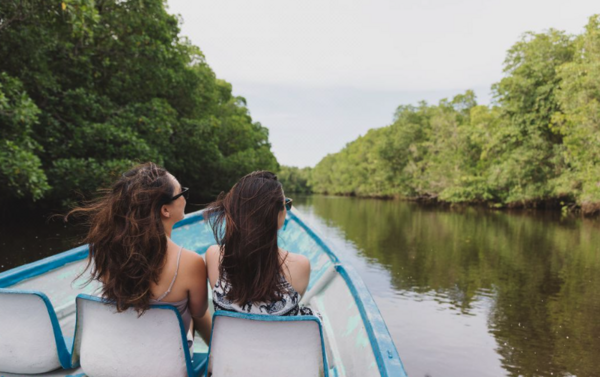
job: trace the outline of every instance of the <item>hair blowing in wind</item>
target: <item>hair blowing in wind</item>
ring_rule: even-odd
[[[151,283],[157,283],[166,259],[167,240],[160,213],[162,205],[167,204],[175,191],[167,171],[152,163],[146,163],[130,170],[121,176],[111,189],[105,190],[104,195],[82,207],[76,208],[69,212],[66,216],[84,216],[89,226],[89,231],[84,241],[89,244],[90,252],[86,270],[90,268],[90,280],[102,281],[102,296],[115,302],[118,312],[133,307],[141,314],[149,308],[149,303],[152,298]]]
[[[277,241],[278,217],[283,207],[284,196],[281,184],[273,173],[265,171],[258,171],[249,174],[240,179],[227,194],[221,193],[216,201],[210,204],[206,213],[221,251],[219,274],[229,281],[231,288],[227,294],[227,299],[240,304],[251,302],[265,302],[278,300],[285,291],[280,279],[283,262],[280,257]]]

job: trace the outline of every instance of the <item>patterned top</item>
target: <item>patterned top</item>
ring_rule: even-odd
[[[294,289],[290,283],[286,280],[284,276],[281,276],[281,282],[286,292],[279,300],[271,302],[248,302],[242,305],[230,301],[225,297],[231,288],[231,284],[224,278],[219,278],[213,289],[213,301],[215,310],[223,310],[235,312],[254,314],[285,316],[310,315],[316,315],[320,317],[320,314],[308,307],[299,305],[300,295]]]

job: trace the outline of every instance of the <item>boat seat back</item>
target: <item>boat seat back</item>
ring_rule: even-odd
[[[312,316],[275,316],[246,314],[223,311],[216,311],[213,317],[213,327],[209,352],[207,375],[216,377],[235,376],[285,376],[289,377],[322,376],[328,376],[328,371],[321,324],[319,318]]]
[[[46,295],[37,291],[4,289],[0,289],[0,372],[23,374],[45,373],[62,367],[70,369],[70,353],[66,346],[54,309]]]
[[[74,357],[79,357],[81,368],[85,374],[93,376],[197,376],[200,372],[198,361],[193,366],[182,319],[176,308],[170,305],[154,305],[141,316],[132,308],[119,313],[116,306],[102,298],[81,294],[76,298],[77,312],[77,319],[74,348]]]

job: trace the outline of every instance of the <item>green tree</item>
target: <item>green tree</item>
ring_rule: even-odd
[[[577,38],[553,29],[543,33],[527,33],[508,51],[504,69],[505,77],[492,87],[496,102],[491,106],[478,106],[472,90],[432,105],[422,102],[418,106],[400,105],[390,126],[372,130],[350,143],[342,151],[326,156],[314,169],[311,182],[314,191],[345,195],[374,196],[397,196],[407,198],[434,199],[453,203],[470,202],[487,203],[492,206],[522,207],[562,201],[586,204],[594,211],[600,208],[600,185],[597,177],[600,172],[600,156],[595,135],[598,130],[598,93],[599,23],[597,15],[591,19],[585,33]]]
[[[554,125],[563,138],[566,149],[566,158],[570,168],[563,173],[559,188],[560,192],[574,192],[578,194],[579,202],[587,212],[595,212],[599,210],[600,196],[600,140],[598,136],[600,132],[600,64],[600,16],[596,15],[590,18],[584,33],[575,40],[575,53],[573,61],[561,66],[558,71],[561,83],[557,96],[563,112],[554,112]]]
[[[312,193],[312,188],[310,185],[311,176],[312,172],[312,168],[301,168],[289,166],[281,166],[277,174],[278,180],[281,182],[286,193],[294,193],[307,194]]]
[[[42,148],[32,137],[32,127],[38,120],[39,109],[26,94],[19,80],[10,77],[4,73],[0,73],[0,191],[0,198],[21,197],[30,197],[34,200],[40,199],[50,188],[47,182],[47,178],[41,166],[41,162],[37,154]]]
[[[193,186],[197,198],[207,200],[222,190],[228,189],[238,177],[256,169],[278,170],[278,164],[270,149],[268,130],[251,118],[244,98],[232,96],[232,85],[218,79],[206,62],[200,49],[181,37],[177,18],[167,13],[163,0],[140,0],[123,2],[116,0],[65,0],[61,3],[42,0],[9,0],[0,2],[0,72],[17,80],[36,110],[28,122],[26,136],[32,140],[28,150],[40,173],[47,178],[33,196],[37,199],[44,198],[46,204],[67,203],[74,198],[74,192],[90,195],[99,187],[106,186],[122,171],[136,162],[153,161],[163,165],[179,178],[183,184]]]
[[[489,178],[498,191],[504,193],[500,199],[506,203],[524,203],[547,199],[556,194],[555,181],[561,174],[564,169],[562,135],[553,128],[551,120],[553,115],[561,110],[556,94],[561,81],[557,71],[560,66],[571,61],[575,52],[573,37],[562,32],[550,29],[547,33],[536,34],[528,33],[508,51],[504,71],[508,75],[493,87],[503,115],[508,121],[493,137],[499,141]]]

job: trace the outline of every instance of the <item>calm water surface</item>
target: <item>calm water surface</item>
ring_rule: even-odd
[[[600,376],[600,282],[600,224],[596,220],[562,219],[555,213],[516,213],[494,212],[471,208],[455,210],[419,206],[412,203],[340,197],[312,196],[295,198],[294,202],[306,221],[330,244],[341,260],[357,269],[377,302],[410,377],[561,376]],[[0,223],[0,271],[62,251],[74,246],[81,229],[66,228],[61,222],[32,221],[26,224]]]
[[[340,259],[356,268],[373,294],[410,376],[474,376],[600,376],[600,226],[596,220],[562,219],[554,213],[543,212],[535,214],[495,212],[471,208],[454,210],[418,206],[412,203],[340,197],[311,196],[295,198],[294,202],[307,220],[326,240],[339,255]]]

